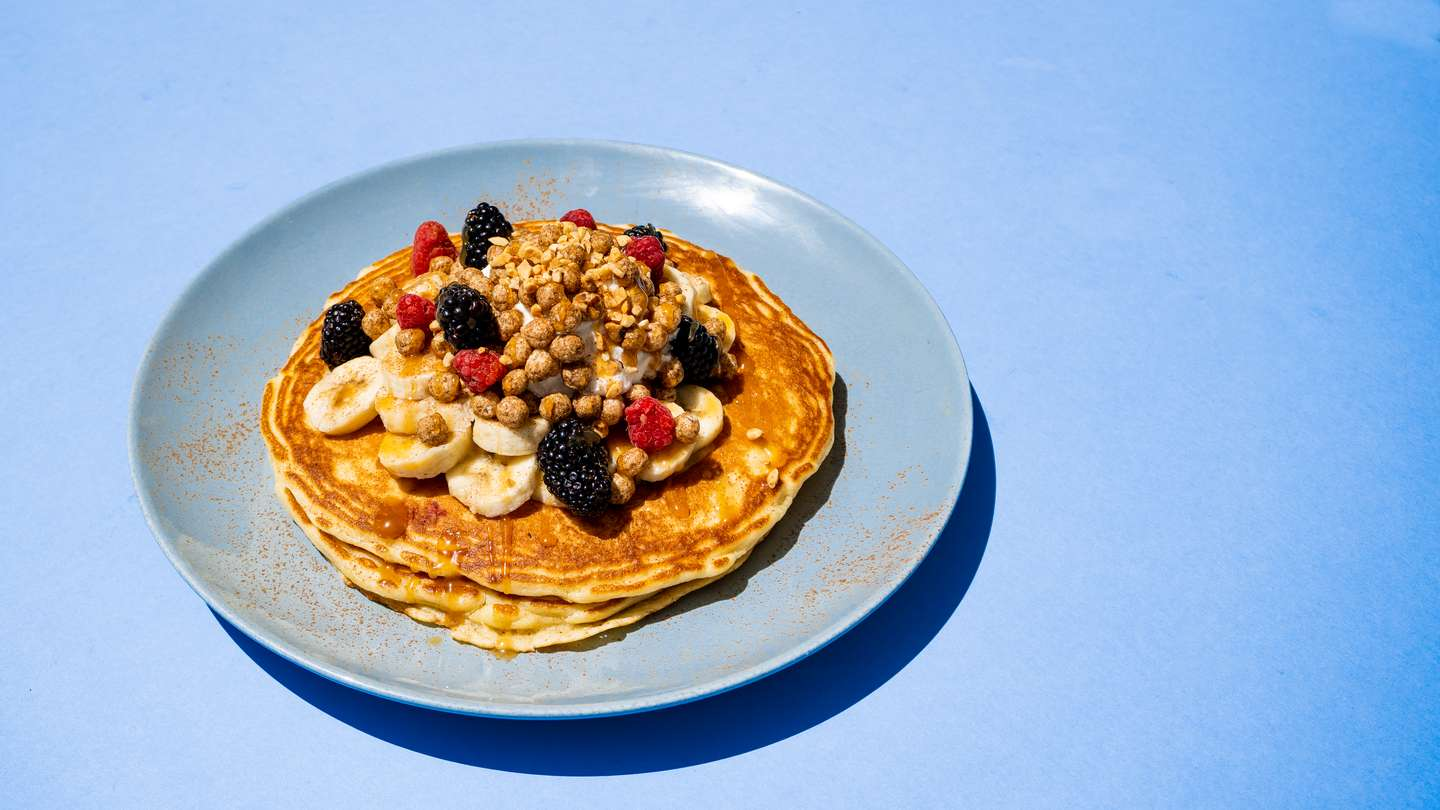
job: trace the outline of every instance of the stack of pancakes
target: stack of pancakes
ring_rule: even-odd
[[[741,337],[733,350],[742,367],[738,378],[709,386],[725,405],[726,424],[707,455],[665,481],[640,485],[632,501],[590,520],[535,500],[500,518],[478,517],[448,493],[444,479],[416,480],[394,478],[376,459],[384,428],[377,422],[344,436],[327,436],[307,425],[302,403],[307,392],[328,371],[318,355],[322,320],[317,318],[298,339],[286,364],[265,388],[261,418],[281,500],[313,543],[350,583],[371,598],[423,622],[446,627],[457,640],[496,650],[527,651],[574,641],[632,623],[735,569],[785,512],[801,486],[828,454],[833,440],[833,359],[826,344],[757,278],[725,258],[666,233],[669,259],[685,272],[705,278]],[[410,263],[408,247],[372,266],[328,301],[367,300],[382,278],[406,282]]]

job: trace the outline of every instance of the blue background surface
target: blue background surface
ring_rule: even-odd
[[[262,4],[205,13],[128,4],[8,8],[0,32],[0,255],[6,259],[8,331],[0,441],[9,475],[0,495],[11,572],[0,620],[0,781],[14,806],[294,802],[632,806],[1436,805],[1440,791],[1440,79],[1440,6],[1430,0],[1319,3],[1030,4],[861,9],[844,3],[672,10],[662,4],[474,7]],[[602,137],[667,145],[732,161],[805,190],[855,219],[893,249],[934,292],[965,351],[979,407],[973,478],[938,549],[899,595],[848,637],[782,674],[718,698],[651,715],[576,723],[524,723],[456,718],[382,702],[321,681],[227,631],[168,566],[140,518],[124,443],[130,380],[159,317],[197,270],[254,222],[317,185],[394,158],[471,141],[533,136]]]

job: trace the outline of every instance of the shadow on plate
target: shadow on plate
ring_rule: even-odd
[[[882,686],[923,650],[953,614],[972,582],[986,547],[993,517],[996,488],[994,451],[986,417],[972,387],[974,434],[968,472],[961,496],[934,548],[905,584],[869,617],[826,647],[786,669],[726,693],[668,709],[616,717],[565,721],[507,720],[456,715],[402,704],[363,693],[316,675],[267,650],[216,615],[216,619],[244,653],[293,693],[344,723],[393,744],[442,759],[499,770],[548,775],[615,775],[668,770],[727,758],[781,741],[835,716]]]

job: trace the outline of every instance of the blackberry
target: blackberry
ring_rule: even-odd
[[[446,341],[457,349],[476,349],[488,344],[500,343],[498,324],[487,299],[479,291],[460,283],[450,283],[436,295],[436,319],[443,329]]]
[[[463,228],[463,245],[461,259],[463,266],[482,268],[486,265],[485,255],[491,245],[488,240],[492,237],[510,237],[513,232],[513,227],[499,210],[490,203],[481,201],[466,216]]]
[[[363,330],[362,323],[365,313],[361,304],[351,298],[327,308],[325,313],[322,330],[321,359],[332,369],[356,357],[369,353],[370,339]]]
[[[623,233],[632,238],[638,238],[644,236],[654,236],[660,243],[662,250],[668,254],[668,247],[660,231],[651,224],[648,223],[644,225],[638,225],[628,229]]]
[[[550,492],[581,516],[593,516],[607,507],[611,500],[611,476],[609,470],[609,456],[604,440],[575,416],[569,416],[555,424],[539,444],[537,458],[545,485]]]
[[[700,382],[711,376],[719,359],[719,346],[713,335],[688,315],[682,315],[680,323],[670,343],[670,353],[681,362],[685,372],[685,380],[694,383]]]

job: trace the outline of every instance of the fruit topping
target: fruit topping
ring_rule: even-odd
[[[597,514],[609,505],[612,497],[612,481],[608,467],[609,455],[600,436],[574,416],[566,418],[555,424],[539,444],[538,461],[546,488],[556,497],[578,514],[585,516]]]
[[[330,369],[357,357],[368,354],[370,340],[362,326],[365,313],[362,306],[356,300],[348,299],[326,309],[322,329],[321,358]]]
[[[652,271],[652,275],[663,267],[665,256],[665,251],[663,245],[655,236],[643,236],[632,240],[626,245],[624,251],[627,256],[637,259]]]
[[[499,342],[498,326],[488,300],[473,288],[457,283],[452,283],[443,288],[436,297],[436,318],[444,331],[445,339],[457,349],[475,349],[485,345]]]
[[[580,227],[594,229],[596,225],[595,221],[592,215],[588,210],[582,208],[578,208],[567,212],[559,220],[563,222],[571,222]]]
[[[463,248],[462,265],[473,267],[484,267],[486,263],[485,256],[491,245],[489,240],[493,237],[510,237],[513,232],[513,226],[496,207],[487,202],[480,202],[467,214],[463,230]]]
[[[700,382],[711,376],[716,367],[719,357],[718,343],[712,334],[687,315],[682,315],[680,322],[670,344],[670,350],[673,356],[680,361],[684,370],[684,379],[694,383]]]
[[[416,294],[403,294],[398,301],[396,309],[396,319],[402,329],[427,328],[435,316],[435,305],[430,300]]]
[[[626,236],[636,239],[648,236],[654,238],[658,241],[663,252],[668,253],[668,248],[660,231],[651,224],[648,223],[644,225],[639,225],[629,228],[624,232]]]
[[[669,446],[674,441],[676,421],[664,404],[652,397],[641,397],[632,402],[624,411],[627,432],[630,442],[638,448],[647,452],[657,451]]]
[[[484,351],[477,351],[473,349],[465,349],[456,353],[452,362],[452,370],[473,394],[480,394],[488,389],[505,376],[507,368],[495,353]]]
[[[425,221],[417,229],[414,236],[411,258],[412,274],[418,276],[429,271],[432,259],[439,257],[457,258],[457,251],[444,226],[437,221]]]

